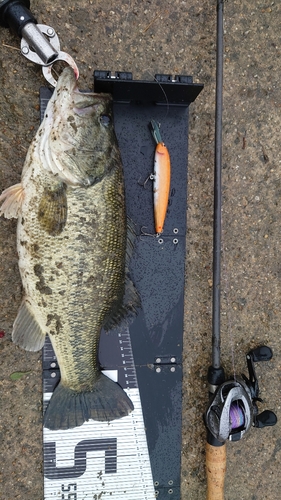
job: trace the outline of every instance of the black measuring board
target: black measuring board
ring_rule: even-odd
[[[180,500],[181,432],[182,390],[182,354],[186,236],[188,135],[189,104],[194,101],[204,85],[192,83],[192,76],[179,76],[174,79],[169,75],[157,75],[157,81],[134,81],[130,73],[117,73],[112,77],[109,71],[95,71],[94,76],[94,91],[111,93],[113,98],[114,126],[121,153],[124,173],[127,215],[133,223],[136,234],[130,272],[141,299],[141,307],[135,319],[129,324],[128,331],[118,331],[102,332],[99,351],[99,359],[103,370],[118,370],[118,381],[124,389],[138,388],[153,482],[153,495],[146,490],[135,498],[143,500],[155,498]],[[171,187],[168,210],[163,233],[158,237],[154,237],[153,196],[152,182],[147,179],[153,170],[155,143],[149,128],[151,118],[160,124],[162,139],[168,148],[171,159]],[[48,340],[44,349],[44,392],[51,393],[59,378],[59,370]],[[51,95],[50,89],[43,88],[40,93],[41,111]],[[56,477],[56,469],[45,467],[50,477]],[[44,464],[53,462],[46,452]],[[53,447],[48,443],[48,450]]]
[[[185,107],[195,100],[203,88],[203,84],[197,84],[193,83],[193,77],[184,75],[176,75],[173,79],[172,75],[166,74],[156,74],[153,81],[139,80],[133,80],[131,72],[117,72],[113,76],[110,71],[97,71],[94,72],[94,88],[96,92],[103,92],[112,94],[114,102],[146,104],[148,105],[181,106]]]

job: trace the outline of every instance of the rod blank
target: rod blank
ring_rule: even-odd
[[[214,210],[213,233],[213,297],[212,332],[212,364],[213,368],[220,368],[220,304],[221,286],[220,282],[221,268],[221,209],[222,205],[221,186],[222,154],[222,121],[223,99],[223,0],[217,0],[217,51],[216,74],[216,101],[215,124],[215,161],[214,184]]]

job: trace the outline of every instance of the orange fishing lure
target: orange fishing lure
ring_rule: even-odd
[[[153,185],[154,199],[154,212],[155,230],[158,236],[163,232],[167,210],[170,191],[171,173],[170,155],[168,150],[161,138],[159,127],[153,119],[151,123],[152,134],[156,142],[156,146],[154,160]]]

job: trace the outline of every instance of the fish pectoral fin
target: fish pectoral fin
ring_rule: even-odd
[[[47,142],[43,144],[43,149],[46,161],[42,167],[50,171],[63,182],[70,186],[80,186],[87,187],[91,185],[92,183],[91,175],[89,175],[89,171],[91,171],[95,151],[92,147],[88,148],[84,148],[67,132],[65,130],[59,141]]]
[[[24,190],[21,183],[18,183],[4,190],[0,196],[0,202],[3,202],[0,210],[0,214],[9,219],[12,218],[17,218],[21,210],[22,203],[24,198]]]
[[[61,183],[56,189],[52,190],[45,190],[43,194],[39,204],[38,217],[39,222],[41,226],[46,232],[52,236],[56,236],[60,234],[64,228],[66,223],[67,217],[67,205],[66,188],[65,184]]]
[[[29,304],[25,298],[21,305],[17,316],[13,326],[12,337],[13,342],[21,347],[26,350],[31,351],[39,351],[43,347],[45,340],[45,334],[42,330],[35,318]]]

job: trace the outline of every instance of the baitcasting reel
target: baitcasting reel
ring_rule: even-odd
[[[239,441],[251,426],[261,428],[275,425],[277,421],[276,415],[271,410],[266,410],[259,414],[256,401],[263,402],[259,397],[259,387],[254,366],[254,362],[267,361],[272,358],[272,350],[268,347],[262,346],[250,351],[246,356],[249,378],[242,374],[242,378],[238,377],[223,383],[218,387],[210,401],[208,408],[204,415],[205,425],[212,435],[219,441],[223,443],[228,439],[231,441]]]

